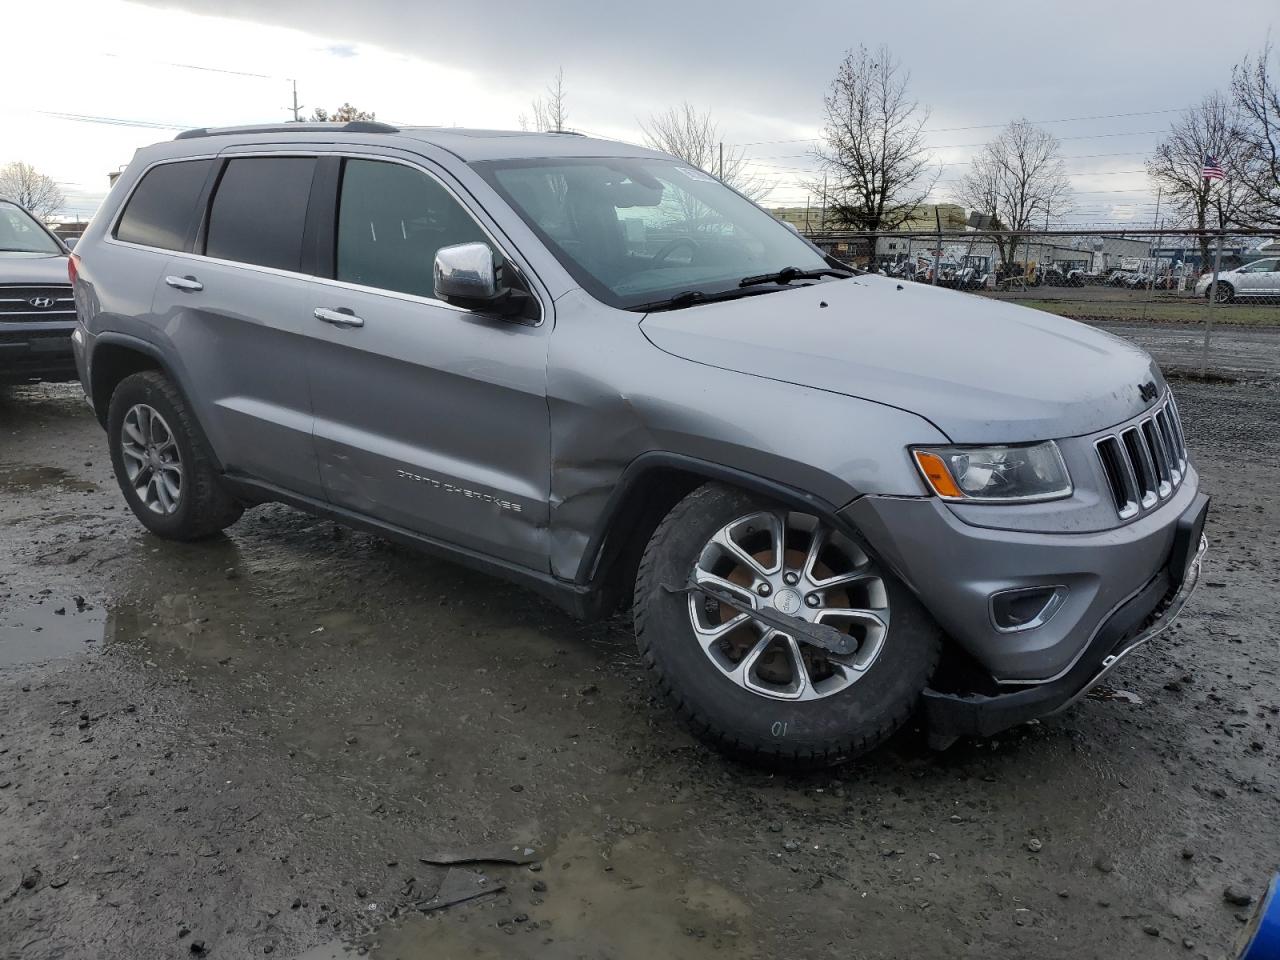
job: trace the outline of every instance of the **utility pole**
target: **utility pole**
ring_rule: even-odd
[[[937,286],[939,281],[939,277],[942,253],[942,238],[941,233],[940,216],[936,202],[934,206],[935,214],[936,238],[937,246],[936,246],[932,285]]]
[[[827,217],[827,174],[825,171],[823,175],[822,198],[822,204],[820,225],[820,229],[824,231],[828,230]],[[871,262],[874,263],[874,247],[872,253]]]
[[[287,107],[293,114],[293,122],[301,122],[300,111],[305,108],[298,103],[297,84],[296,79],[291,79],[292,93],[292,107]]]
[[[1159,266],[1159,247],[1157,246],[1149,252],[1153,253],[1150,277],[1149,280],[1149,292],[1154,291],[1155,276]],[[1162,185],[1158,185],[1156,206],[1155,207],[1155,216],[1153,220],[1153,225],[1157,231],[1160,229],[1159,218],[1162,190]],[[1153,246],[1161,241],[1153,240]]]

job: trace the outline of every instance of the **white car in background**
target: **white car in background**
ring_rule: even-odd
[[[1272,257],[1251,262],[1235,269],[1219,272],[1217,302],[1227,302],[1237,297],[1257,297],[1280,298],[1280,258]],[[1196,294],[1208,297],[1212,281],[1212,272],[1201,277],[1196,286]]]

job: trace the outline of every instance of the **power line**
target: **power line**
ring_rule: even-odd
[[[1158,110],[1087,116],[1028,121],[1037,125],[1135,117],[1140,116],[1149,116],[1181,112],[1182,108],[1165,108]],[[1003,123],[975,125],[945,128],[922,127],[922,132],[953,132],[978,129],[993,129],[1007,127],[1007,121]],[[825,138],[819,137],[770,140],[738,143],[733,146],[751,146],[771,144],[818,142]]]
[[[1153,131],[1134,131],[1081,135],[1056,138],[1061,141],[1071,141],[1136,136],[1147,136],[1163,134],[1168,131],[1157,130]],[[971,148],[981,148],[987,146],[985,142],[979,143],[949,144],[927,144],[921,149],[925,151],[936,150]],[[763,159],[783,159],[812,158],[811,152],[802,154],[762,155],[756,155]]]
[[[142,59],[131,56],[127,57],[112,53],[104,53],[99,55],[119,59],[126,59],[131,62],[141,62],[162,66],[253,78],[275,80],[285,80],[289,78],[251,72],[231,70],[203,65],[184,63]]]
[[[172,130],[188,129],[199,125],[190,123],[173,123],[137,120],[103,116],[66,113],[51,111],[33,111],[40,114],[66,120],[80,122]]]

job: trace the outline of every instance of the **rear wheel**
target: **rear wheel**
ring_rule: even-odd
[[[1234,298],[1235,292],[1231,284],[1220,280],[1217,285],[1216,303],[1228,303]],[[1213,285],[1211,282],[1209,287],[1206,291],[1206,298],[1209,299],[1213,297]]]
[[[815,517],[761,501],[732,488],[710,483],[694,491],[672,509],[651,537],[636,578],[635,619],[639,650],[682,720],[701,738],[726,751],[755,760],[819,766],[866,752],[887,738],[909,717],[938,659],[940,632],[910,592],[851,538]],[[682,591],[690,579],[731,595],[744,607],[770,610],[801,621],[828,625],[853,638],[850,653],[836,654],[810,643],[804,636],[769,626],[699,591]]]
[[[222,487],[210,450],[181,393],[161,372],[146,371],[124,378],[113,392],[108,411],[108,437],[113,468],[122,493],[137,518],[155,535],[176,540],[196,540],[216,533],[238,520],[243,509]]]

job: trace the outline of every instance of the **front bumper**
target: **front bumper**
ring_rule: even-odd
[[[991,678],[1002,685],[1043,684],[1065,675],[1083,655],[1101,624],[1145,587],[1169,561],[1179,519],[1198,500],[1199,477],[1190,465],[1181,485],[1159,508],[1119,526],[1086,532],[1041,532],[972,525],[936,498],[863,497],[846,507],[842,515],[863,535],[882,561],[909,586],[950,638]],[[1053,586],[1063,588],[1065,599],[1048,620],[1035,628],[1012,631],[998,629],[992,618],[991,597],[1002,591]]]
[[[1099,628],[1084,653],[1064,675],[1050,682],[992,695],[949,693],[927,688],[923,695],[923,709],[932,740],[944,743],[961,736],[987,737],[1025,721],[1064,710],[1103,680],[1123,659],[1170,627],[1198,584],[1207,541],[1202,532],[1209,499],[1200,493],[1192,507],[1180,518],[1169,562],[1134,596],[1113,613]]]
[[[64,382],[77,379],[77,370],[72,350],[71,333],[75,325],[73,321],[47,324],[10,323],[0,326],[0,383],[18,383],[38,381]]]

